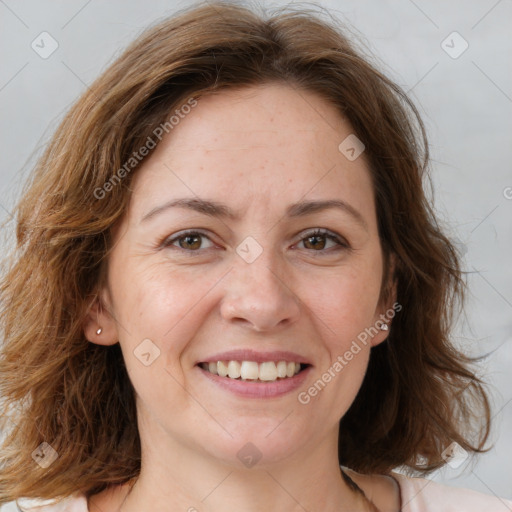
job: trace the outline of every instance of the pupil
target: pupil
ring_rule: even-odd
[[[196,235],[188,235],[184,237],[183,236],[182,241],[184,242],[179,244],[184,248],[190,248],[195,249],[199,248],[201,244],[200,237]],[[183,245],[189,246],[187,247],[183,247]]]
[[[320,249],[324,248],[325,244],[325,238],[321,235],[317,235],[309,237],[308,237],[307,241],[308,245],[310,242],[312,246],[313,244],[313,248],[320,248]]]

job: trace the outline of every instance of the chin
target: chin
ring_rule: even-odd
[[[226,427],[233,437],[223,436],[222,440],[218,437],[209,444],[207,449],[214,458],[221,461],[230,466],[251,468],[256,466],[262,468],[283,461],[294,455],[302,439],[296,439],[285,429],[275,428],[280,422],[267,420],[246,425],[241,424],[235,429]]]

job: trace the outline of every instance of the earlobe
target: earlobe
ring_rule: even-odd
[[[391,321],[382,314],[381,317],[376,321],[374,326],[378,333],[374,335],[371,340],[371,346],[374,347],[385,341],[388,337],[390,332],[390,327]]]
[[[113,316],[106,305],[106,301],[104,297],[96,296],[91,303],[87,311],[83,326],[84,335],[90,342],[101,345],[112,345],[118,342],[118,337],[116,324]]]

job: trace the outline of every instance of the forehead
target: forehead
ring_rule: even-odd
[[[308,199],[325,199],[326,195],[349,198],[354,206],[372,213],[373,197],[370,175],[363,156],[353,161],[348,160],[339,150],[340,143],[354,132],[351,127],[331,103],[312,92],[295,89],[285,84],[267,84],[209,94],[198,99],[198,103],[188,114],[184,115],[141,166],[134,178],[134,207],[140,212],[150,203],[180,197],[184,194],[210,198],[229,199],[234,209],[243,208],[258,199],[269,207],[272,199],[288,203],[296,202],[306,194]]]
[[[348,123],[342,119],[335,106],[310,91],[295,89],[285,84],[277,83],[221,91],[201,97],[196,108],[180,122],[163,145],[175,152],[188,152],[195,150],[223,152],[232,154],[260,148],[265,149],[294,148],[294,153],[290,155],[282,155],[291,158],[299,152],[312,158],[318,158],[323,145],[336,143],[342,131],[348,129]]]

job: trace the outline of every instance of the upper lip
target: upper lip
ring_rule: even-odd
[[[307,364],[311,364],[307,358],[291,351],[256,351],[249,349],[234,349],[225,352],[214,354],[198,361],[198,363],[224,361],[253,361],[259,363],[272,361],[277,362],[281,361],[292,362]]]

